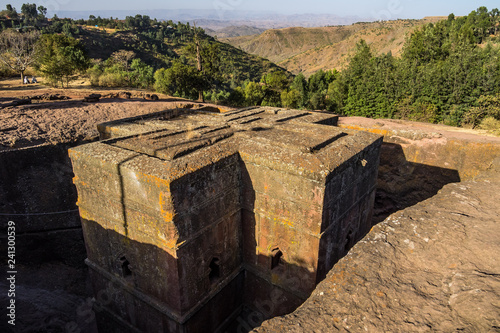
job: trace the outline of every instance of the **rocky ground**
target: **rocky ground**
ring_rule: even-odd
[[[436,196],[390,216],[379,224],[332,269],[325,280],[321,282],[308,300],[292,314],[265,322],[256,332],[430,332],[500,332],[500,267],[499,263],[500,245],[500,159],[497,159],[488,171],[483,173],[474,180],[446,185]]]
[[[0,80],[0,151],[15,148],[22,148],[47,143],[77,143],[96,139],[98,135],[96,125],[103,122],[146,114],[172,108],[198,108],[209,105],[158,94],[159,100],[150,100],[144,99],[145,95],[150,93],[138,90],[94,89],[84,86],[75,86],[68,89],[56,89],[44,86],[42,84],[20,85],[17,79]],[[97,103],[85,102],[84,98],[93,93],[97,93],[103,96]],[[27,99],[31,99],[31,104],[23,104]],[[130,98],[125,98],[125,92],[130,94]]]

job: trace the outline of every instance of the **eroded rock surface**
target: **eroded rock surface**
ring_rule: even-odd
[[[67,101],[55,101],[24,105],[15,104],[21,99],[5,98],[0,98],[0,151],[31,147],[39,145],[67,143],[72,145],[97,139],[98,135],[96,124],[109,121],[147,114],[173,108],[202,109],[209,107],[216,112],[220,112],[217,106],[206,104],[187,102],[180,100],[165,100],[157,101],[110,99],[103,95],[98,103],[87,103],[80,99],[74,99]]]
[[[418,332],[429,331],[452,332],[498,332],[500,328],[500,269],[498,258],[500,251],[500,161],[498,158],[489,169],[474,180],[446,185],[436,196],[390,216],[383,222],[375,226],[365,239],[358,243],[329,273],[324,281],[320,283],[309,299],[292,314],[267,321],[255,332],[364,332]]]

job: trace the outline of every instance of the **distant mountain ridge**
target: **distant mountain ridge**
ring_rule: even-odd
[[[197,26],[217,31],[223,28],[234,26],[250,26],[263,29],[294,27],[296,26],[307,27],[317,27],[331,25],[347,25],[364,20],[363,18],[356,16],[341,16],[330,14],[300,14],[286,15],[268,11],[214,10],[194,10],[178,9],[170,10],[160,9],[156,10],[146,9],[140,10],[106,10],[84,11],[56,11],[57,16],[61,18],[65,17],[74,19],[87,18],[91,15],[98,16],[105,18],[113,17],[114,18],[123,19],[127,16],[146,15],[159,20],[171,20],[175,22],[179,21],[184,23],[189,22],[191,23],[196,22]]]

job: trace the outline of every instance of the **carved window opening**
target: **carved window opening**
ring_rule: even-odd
[[[272,252],[271,267],[271,269],[274,269],[279,266],[283,264],[282,259],[281,259],[283,255],[282,251],[278,248],[274,248]]]
[[[130,264],[128,260],[127,260],[125,256],[124,256],[120,258],[121,265],[121,269],[122,277],[126,278],[127,277],[132,276],[132,272],[130,268]]]
[[[209,266],[210,270],[209,277],[210,282],[213,283],[219,279],[220,277],[220,272],[219,259],[217,258],[213,258]]]

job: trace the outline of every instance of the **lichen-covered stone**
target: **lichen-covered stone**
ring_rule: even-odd
[[[269,108],[247,108],[225,113],[214,113],[178,109],[100,125],[101,136],[107,140],[75,148],[70,150],[79,197],[78,201],[95,291],[112,294],[112,302],[101,305],[109,317],[145,332],[154,325],[159,331],[177,332],[196,329],[203,320],[206,331],[213,331],[232,318],[240,319],[241,306],[259,309],[263,302],[280,303],[259,312],[263,319],[290,312],[304,300],[328,271],[370,228],[381,141],[378,135],[334,127],[336,117],[327,113]],[[120,286],[110,291],[110,286]]]

